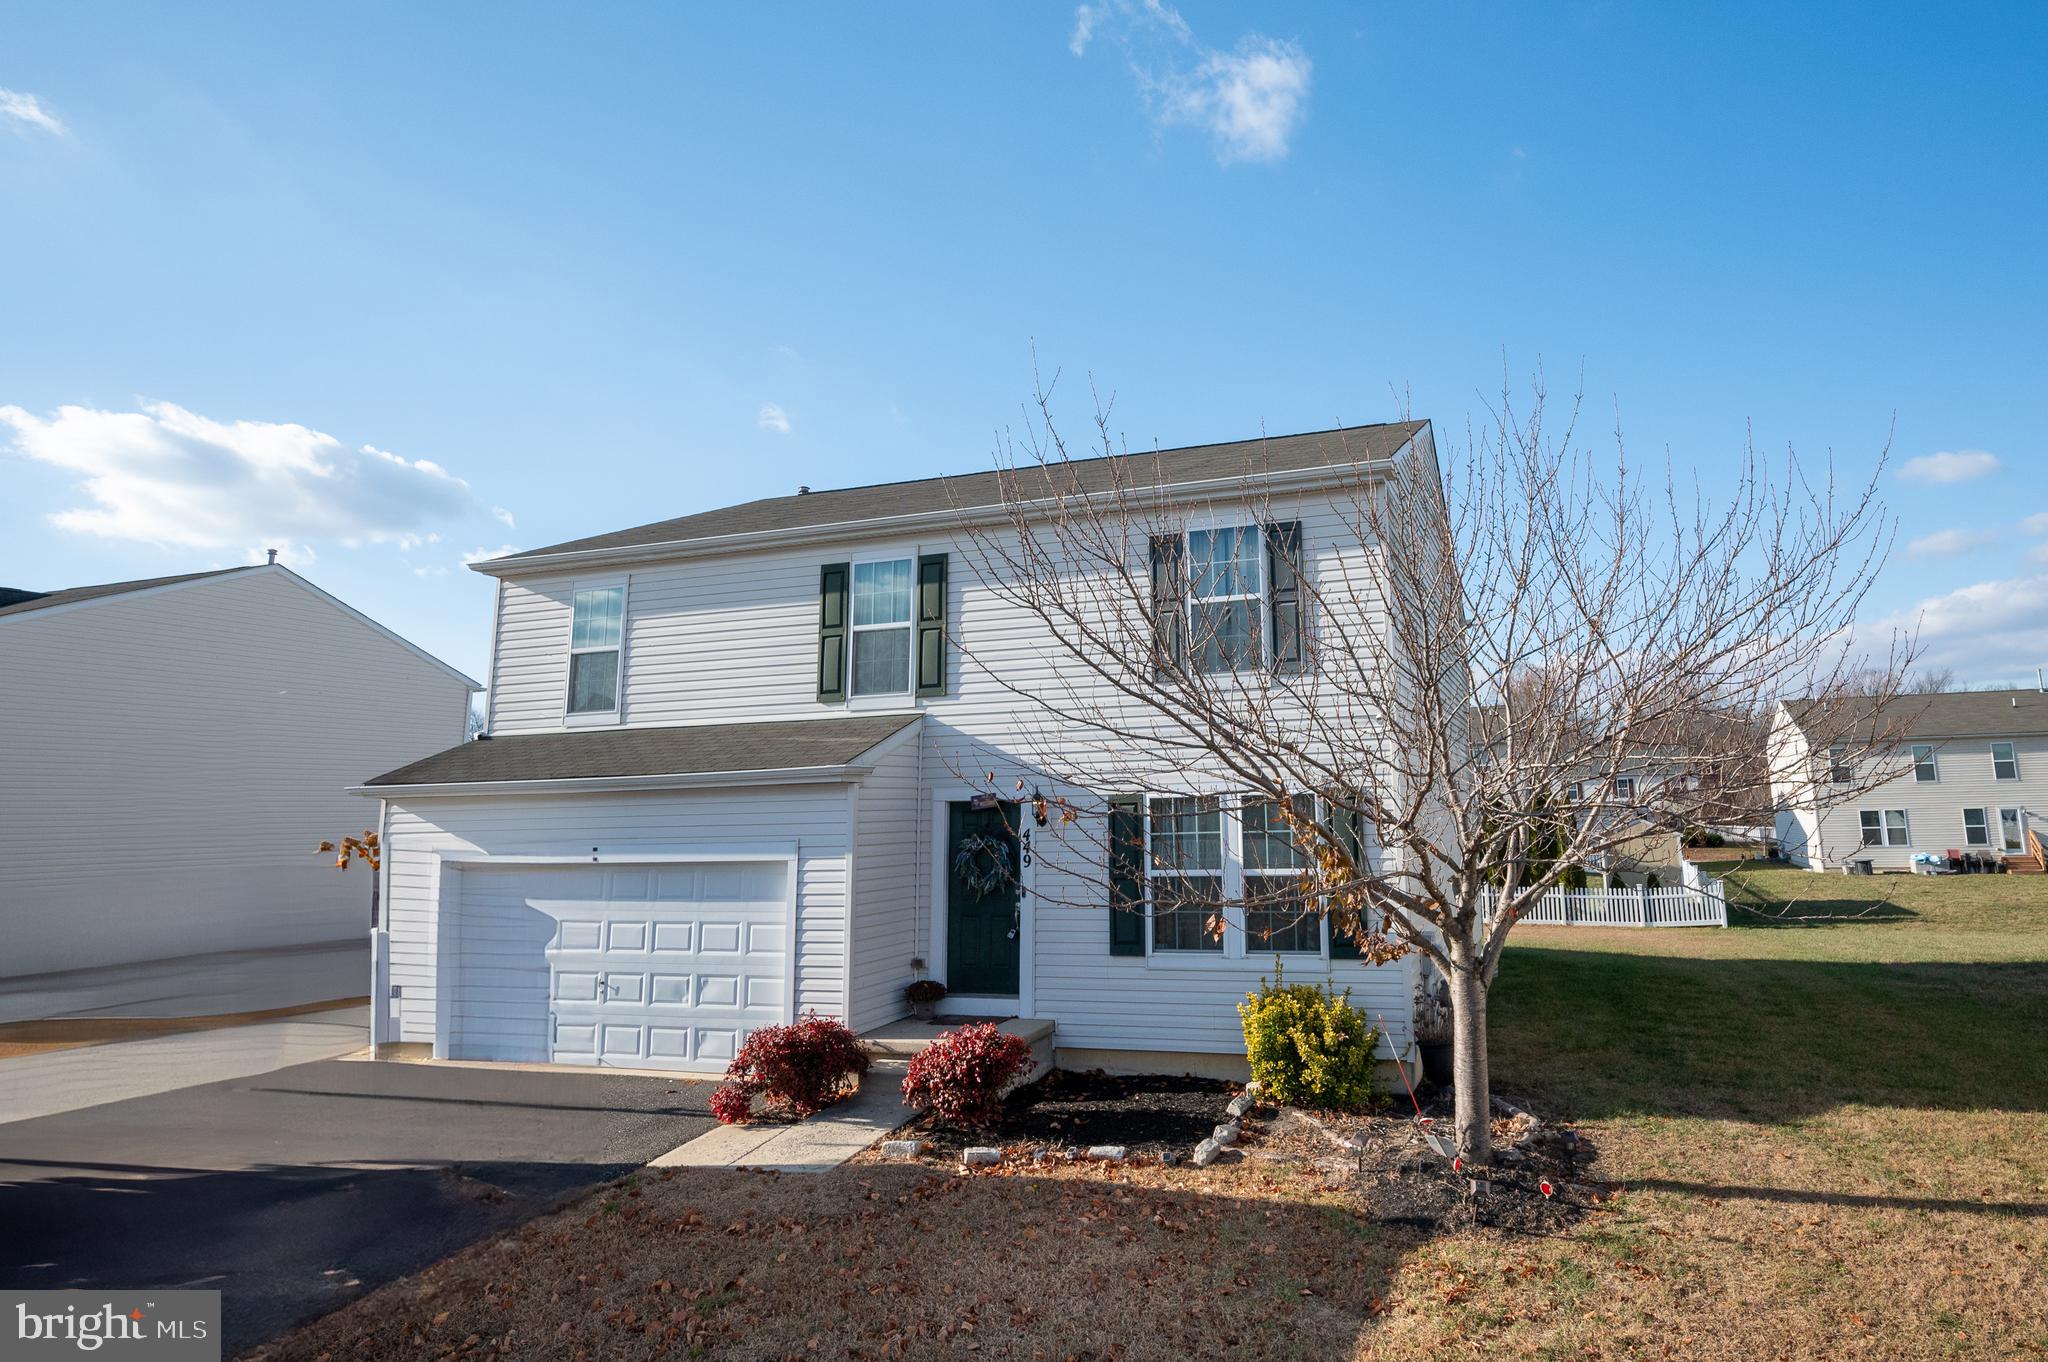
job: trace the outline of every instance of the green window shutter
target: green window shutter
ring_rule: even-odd
[[[1304,620],[1301,595],[1302,527],[1299,521],[1270,523],[1262,527],[1268,557],[1269,579],[1269,624],[1273,647],[1273,668],[1280,672],[1297,672],[1303,669],[1305,655]]]
[[[1356,811],[1340,809],[1332,811],[1332,831],[1339,844],[1358,866],[1365,867],[1369,865],[1362,817]],[[1331,959],[1361,959],[1362,954],[1356,941],[1333,913],[1329,920],[1329,954]]]
[[[1188,633],[1185,566],[1186,544],[1180,533],[1150,536],[1152,603],[1154,612],[1153,675],[1163,677],[1185,665]]]
[[[1114,956],[1141,956],[1145,955],[1144,906],[1144,826],[1141,796],[1123,795],[1109,799],[1108,856],[1110,899],[1110,953]]]
[[[947,554],[920,555],[917,562],[916,631],[916,695],[921,696],[944,696],[947,692]]]
[[[847,685],[846,672],[847,658],[850,564],[836,563],[822,566],[820,580],[819,655],[817,674],[817,694],[820,701],[837,701],[846,699]]]

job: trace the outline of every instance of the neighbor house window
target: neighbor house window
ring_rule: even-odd
[[[851,695],[907,694],[910,684],[914,566],[910,558],[854,564],[851,583]]]
[[[1616,798],[1624,801],[1633,799],[1635,795],[1635,781],[1633,777],[1621,776],[1614,778],[1612,785],[1613,793]]]
[[[1970,808],[1962,810],[1965,845],[1978,847],[1989,846],[1989,837],[1986,810],[1982,808]]]
[[[1859,813],[1863,845],[1897,847],[1909,845],[1907,813],[1903,810],[1863,810]]]
[[[1189,633],[1195,665],[1201,672],[1218,673],[1259,666],[1263,658],[1261,619],[1263,615],[1264,555],[1257,526],[1191,530],[1187,537],[1189,592]]]
[[[1579,782],[1573,782],[1567,786],[1565,796],[1568,803],[1579,803],[1583,797],[1583,785]]]
[[[2017,808],[2000,808],[2001,839],[2003,850],[2009,853],[2017,853],[2025,850],[2021,821],[2021,810]]]
[[[1246,954],[1285,953],[1321,954],[1322,948],[1322,913],[1309,905],[1300,888],[1309,864],[1306,852],[1299,846],[1278,802],[1248,798],[1241,807],[1246,941]],[[1315,801],[1304,793],[1286,802],[1297,826],[1312,822]]]
[[[1991,746],[1995,778],[2001,780],[2017,780],[2019,776],[2015,744],[2011,742],[1993,742]]]
[[[1829,780],[1834,783],[1851,783],[1854,778],[1854,767],[1848,756],[1848,747],[1839,745],[1829,748]]]
[[[1938,771],[1933,745],[1917,744],[1912,747],[1913,770],[1915,782],[1926,783],[1938,781]]]
[[[619,711],[620,657],[625,590],[624,586],[574,590],[570,655],[568,710],[570,714],[607,714]]]
[[[1221,929],[1224,888],[1223,806],[1217,796],[1155,798],[1150,801],[1150,868],[1152,948],[1154,952],[1222,952],[1224,944]]]

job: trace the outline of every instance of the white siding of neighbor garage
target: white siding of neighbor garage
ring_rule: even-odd
[[[916,786],[895,758],[857,793],[852,1012],[863,1027],[901,1014],[900,992],[918,955],[943,979],[931,926],[943,908],[943,876],[933,867],[933,800],[996,775],[1006,794],[1018,779],[1034,787],[1033,760],[1057,725],[1018,691],[1070,694],[1057,648],[1039,618],[1003,600],[975,578],[975,550],[965,537],[939,531],[922,537],[867,537],[575,573],[527,575],[503,583],[495,677],[494,731],[508,734],[562,730],[570,604],[575,587],[601,581],[627,584],[622,721],[629,726],[815,718],[877,712],[919,712]],[[1034,957],[1023,960],[1035,1015],[1056,1021],[1060,1046],[1224,1053],[1243,1048],[1234,1005],[1272,969],[1271,956],[1198,963],[1110,956],[1107,892],[1092,839],[1064,849],[1042,832],[1041,881],[1031,904]],[[828,562],[949,553],[948,617],[959,644],[951,650],[948,693],[940,698],[859,698],[829,705],[816,699],[819,568]],[[1349,490],[1276,494],[1257,507],[1225,497],[1190,514],[1220,524],[1300,519],[1307,573],[1352,616],[1342,621],[1353,638],[1385,638],[1385,618],[1369,589],[1379,576],[1374,552],[1358,544]],[[1408,1042],[1414,962],[1382,966],[1303,959],[1288,965],[1290,979],[1331,979],[1375,1018],[1384,1014],[1397,1049]],[[776,835],[781,825],[763,820],[759,835]]]
[[[318,842],[371,826],[376,807],[346,793],[348,786],[461,741],[471,692],[458,676],[275,567],[261,567],[140,593],[0,617],[0,975],[16,976],[197,954],[366,939],[369,884],[363,866],[342,873],[313,851]]]
[[[391,801],[388,816],[388,865],[390,981],[400,989],[398,1041],[431,1042],[435,1037],[441,862],[448,857],[599,855],[626,864],[634,854],[695,853],[796,849],[798,857],[795,1011],[845,1016],[848,799],[845,785],[830,784],[626,794],[411,797]],[[529,965],[507,963],[507,1047],[529,1043],[533,1008],[519,989],[530,988]],[[478,942],[465,944],[462,970],[472,969]],[[508,953],[526,953],[532,942],[505,942]]]

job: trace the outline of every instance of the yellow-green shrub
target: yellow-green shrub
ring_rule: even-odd
[[[1357,1109],[1373,1104],[1378,1098],[1375,1052],[1381,1035],[1349,1002],[1349,989],[1340,994],[1307,984],[1285,985],[1277,960],[1275,975],[1238,1005],[1251,1073],[1260,1084],[1262,1098],[1290,1104],[1331,1109]]]

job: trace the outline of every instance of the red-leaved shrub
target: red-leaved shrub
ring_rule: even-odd
[[[949,1124],[984,1129],[1000,1124],[1004,1090],[1013,1080],[1028,1074],[1036,1066],[1029,1043],[1021,1037],[1001,1032],[994,1023],[978,1023],[941,1035],[912,1059],[903,1088],[905,1102]]]
[[[728,1068],[724,1085],[711,1097],[711,1112],[723,1123],[743,1123],[751,1117],[756,1097],[773,1113],[802,1118],[836,1101],[847,1080],[866,1074],[872,1062],[865,1046],[840,1020],[808,1013],[794,1024],[765,1027],[752,1033]]]

